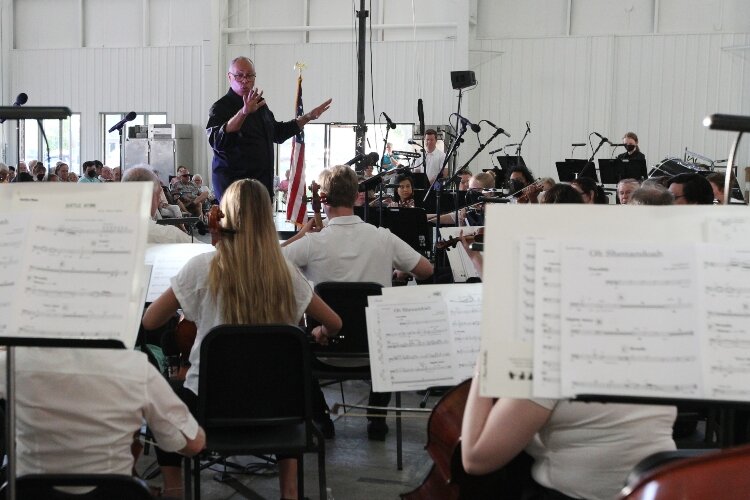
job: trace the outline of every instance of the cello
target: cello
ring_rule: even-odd
[[[433,461],[433,466],[422,484],[410,492],[399,495],[402,500],[446,500],[491,498],[496,499],[516,499],[521,497],[522,492],[531,480],[530,468],[533,461],[530,456],[522,452],[504,467],[487,475],[475,476],[465,472],[461,460],[460,437],[463,415],[471,384],[472,379],[468,379],[445,393],[432,410],[428,423],[428,439],[425,448]]]

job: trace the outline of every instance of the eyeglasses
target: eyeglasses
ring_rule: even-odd
[[[229,74],[233,76],[235,80],[240,81],[248,81],[254,79],[255,79],[256,75],[255,74],[251,74],[233,73],[229,72]]]

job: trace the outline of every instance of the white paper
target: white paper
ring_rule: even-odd
[[[204,244],[161,244],[157,245],[151,245],[146,249],[145,262],[153,266],[146,296],[146,302],[152,302],[171,286],[170,279],[178,274],[178,273],[191,258],[202,253],[212,252],[216,250],[212,245]]]
[[[479,274],[476,269],[467,252],[459,242],[454,248],[450,248],[446,250],[446,254],[451,267],[454,280],[457,283],[464,283],[471,278],[479,278]],[[479,228],[479,226],[465,226],[461,227],[440,227],[441,236],[445,239],[458,237],[461,232],[466,235],[475,233]]]
[[[702,394],[699,349],[695,275],[696,271],[694,244],[674,245],[644,242],[577,242],[562,245],[561,256],[562,299],[561,304],[561,387],[563,396],[571,397],[581,394],[668,397],[698,397]]]
[[[22,267],[21,263],[24,257],[24,243],[27,234],[28,216],[21,214],[2,213],[0,217],[0,336],[5,336],[9,334],[8,328],[12,314],[12,305],[18,289],[17,283]]]
[[[535,320],[536,265],[536,240],[530,238],[518,242],[519,248],[518,279],[519,301],[517,309],[517,327],[515,330],[515,341],[532,343],[534,338]]]
[[[455,350],[450,335],[447,312],[440,291],[435,291],[432,296],[419,301],[392,303],[388,302],[381,296],[369,296],[370,321],[368,321],[368,337],[373,388],[374,392],[385,392],[423,389],[431,386],[450,385],[454,379],[453,371]]]
[[[701,337],[701,350],[703,354],[703,373],[705,380],[706,398],[729,400],[750,400],[750,301],[750,247],[736,248],[714,245],[706,245],[699,248],[699,253],[703,267],[701,275],[700,286],[702,297],[700,308],[701,325],[704,333]]]
[[[561,394],[560,369],[560,335],[561,325],[560,320],[561,308],[560,241],[538,241],[535,246],[536,253],[535,300],[534,335],[533,339],[534,347],[533,396],[541,398],[559,398]]]

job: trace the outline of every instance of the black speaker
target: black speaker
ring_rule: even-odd
[[[452,71],[450,74],[451,78],[452,88],[456,90],[462,89],[476,85],[476,80],[474,71]]]

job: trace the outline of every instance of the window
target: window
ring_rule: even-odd
[[[120,134],[116,131],[109,133],[108,130],[122,119],[124,118],[127,113],[102,113],[102,135],[103,139],[102,162],[106,165],[112,167],[119,167],[121,162],[120,145]],[[127,128],[138,125],[147,126],[151,124],[163,124],[167,123],[167,117],[166,113],[138,113],[135,119],[127,123],[123,130],[123,134],[127,133]]]
[[[63,120],[48,119],[39,121],[30,119],[24,120],[21,125],[21,157],[27,162],[33,159],[41,160],[49,170],[53,170],[57,161],[62,161],[68,164],[72,172],[80,172],[80,113],[75,113]],[[40,127],[42,127],[47,138],[46,143]],[[47,142],[49,146],[49,159],[47,149]]]

